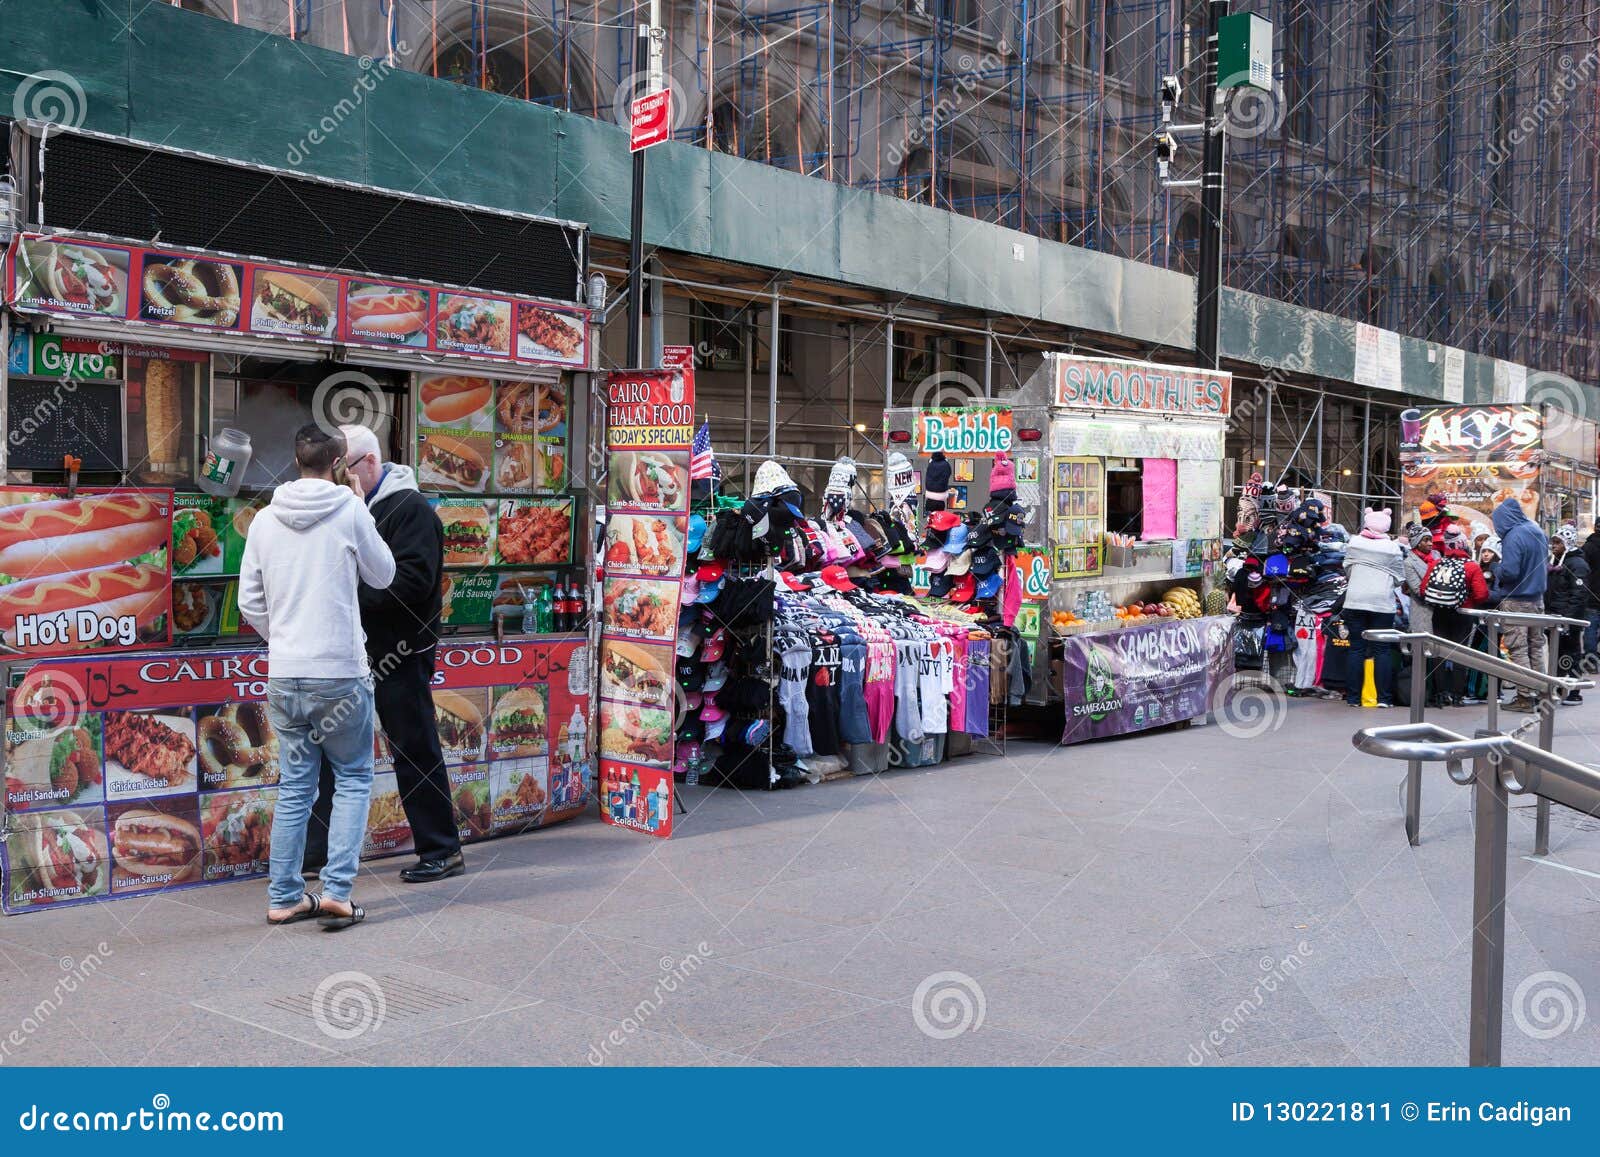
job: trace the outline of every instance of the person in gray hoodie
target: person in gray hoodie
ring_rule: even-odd
[[[238,601],[241,614],[268,644],[267,712],[280,744],[280,780],[271,834],[268,922],[278,926],[316,917],[329,929],[350,927],[366,915],[351,897],[365,831],[373,776],[374,696],[357,596],[358,582],[386,589],[395,576],[395,562],[363,500],[358,478],[345,485],[333,480],[345,453],[344,437],[311,423],[297,431],[294,450],[301,478],[276,487],[271,502],[252,524],[241,563]],[[323,756],[334,766],[335,786],[322,895],[306,892],[301,871],[308,822]]]
[[[1342,616],[1351,640],[1347,660],[1346,703],[1360,707],[1365,661],[1370,652],[1375,668],[1374,675],[1379,707],[1393,706],[1391,646],[1371,643],[1363,637],[1366,630],[1393,628],[1398,607],[1398,593],[1404,580],[1403,553],[1399,544],[1387,535],[1393,520],[1388,509],[1376,510],[1366,509],[1361,532],[1349,541],[1345,554],[1344,567],[1348,581]]]
[[[1504,611],[1545,614],[1544,597],[1546,593],[1549,547],[1548,537],[1527,515],[1515,497],[1508,497],[1494,509],[1491,519],[1495,531],[1501,541],[1500,562],[1494,573],[1494,584],[1490,594],[1491,604]],[[1546,648],[1544,630],[1523,626],[1506,625],[1502,635],[1511,661],[1536,671],[1546,671]],[[1516,687],[1514,696],[1506,706],[1509,711],[1532,712],[1536,704],[1532,688]]]

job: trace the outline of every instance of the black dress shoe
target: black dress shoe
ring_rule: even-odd
[[[407,883],[421,883],[438,881],[462,874],[465,870],[464,857],[458,852],[446,857],[433,859],[421,859],[417,864],[402,870],[399,874],[401,881]]]

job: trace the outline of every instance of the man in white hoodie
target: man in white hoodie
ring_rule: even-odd
[[[253,523],[240,566],[239,611],[268,643],[268,709],[280,743],[280,782],[271,838],[268,922],[284,925],[317,916],[331,929],[360,922],[365,912],[350,900],[366,825],[373,773],[374,699],[357,597],[358,582],[384,589],[394,579],[395,563],[363,501],[358,479],[345,486],[332,480],[346,452],[342,437],[313,424],[300,428],[294,440],[300,479],[278,486],[269,505]],[[301,871],[307,825],[324,755],[335,770],[335,790],[321,897],[305,891]]]

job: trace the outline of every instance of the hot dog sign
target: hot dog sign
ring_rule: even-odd
[[[0,486],[0,653],[33,657],[164,645],[170,641],[172,490],[159,489],[84,489],[69,498],[64,490]]]

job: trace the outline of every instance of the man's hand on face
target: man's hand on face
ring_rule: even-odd
[[[364,500],[365,496],[365,491],[359,475],[354,469],[347,469],[346,474],[346,483],[355,495],[357,497]]]

